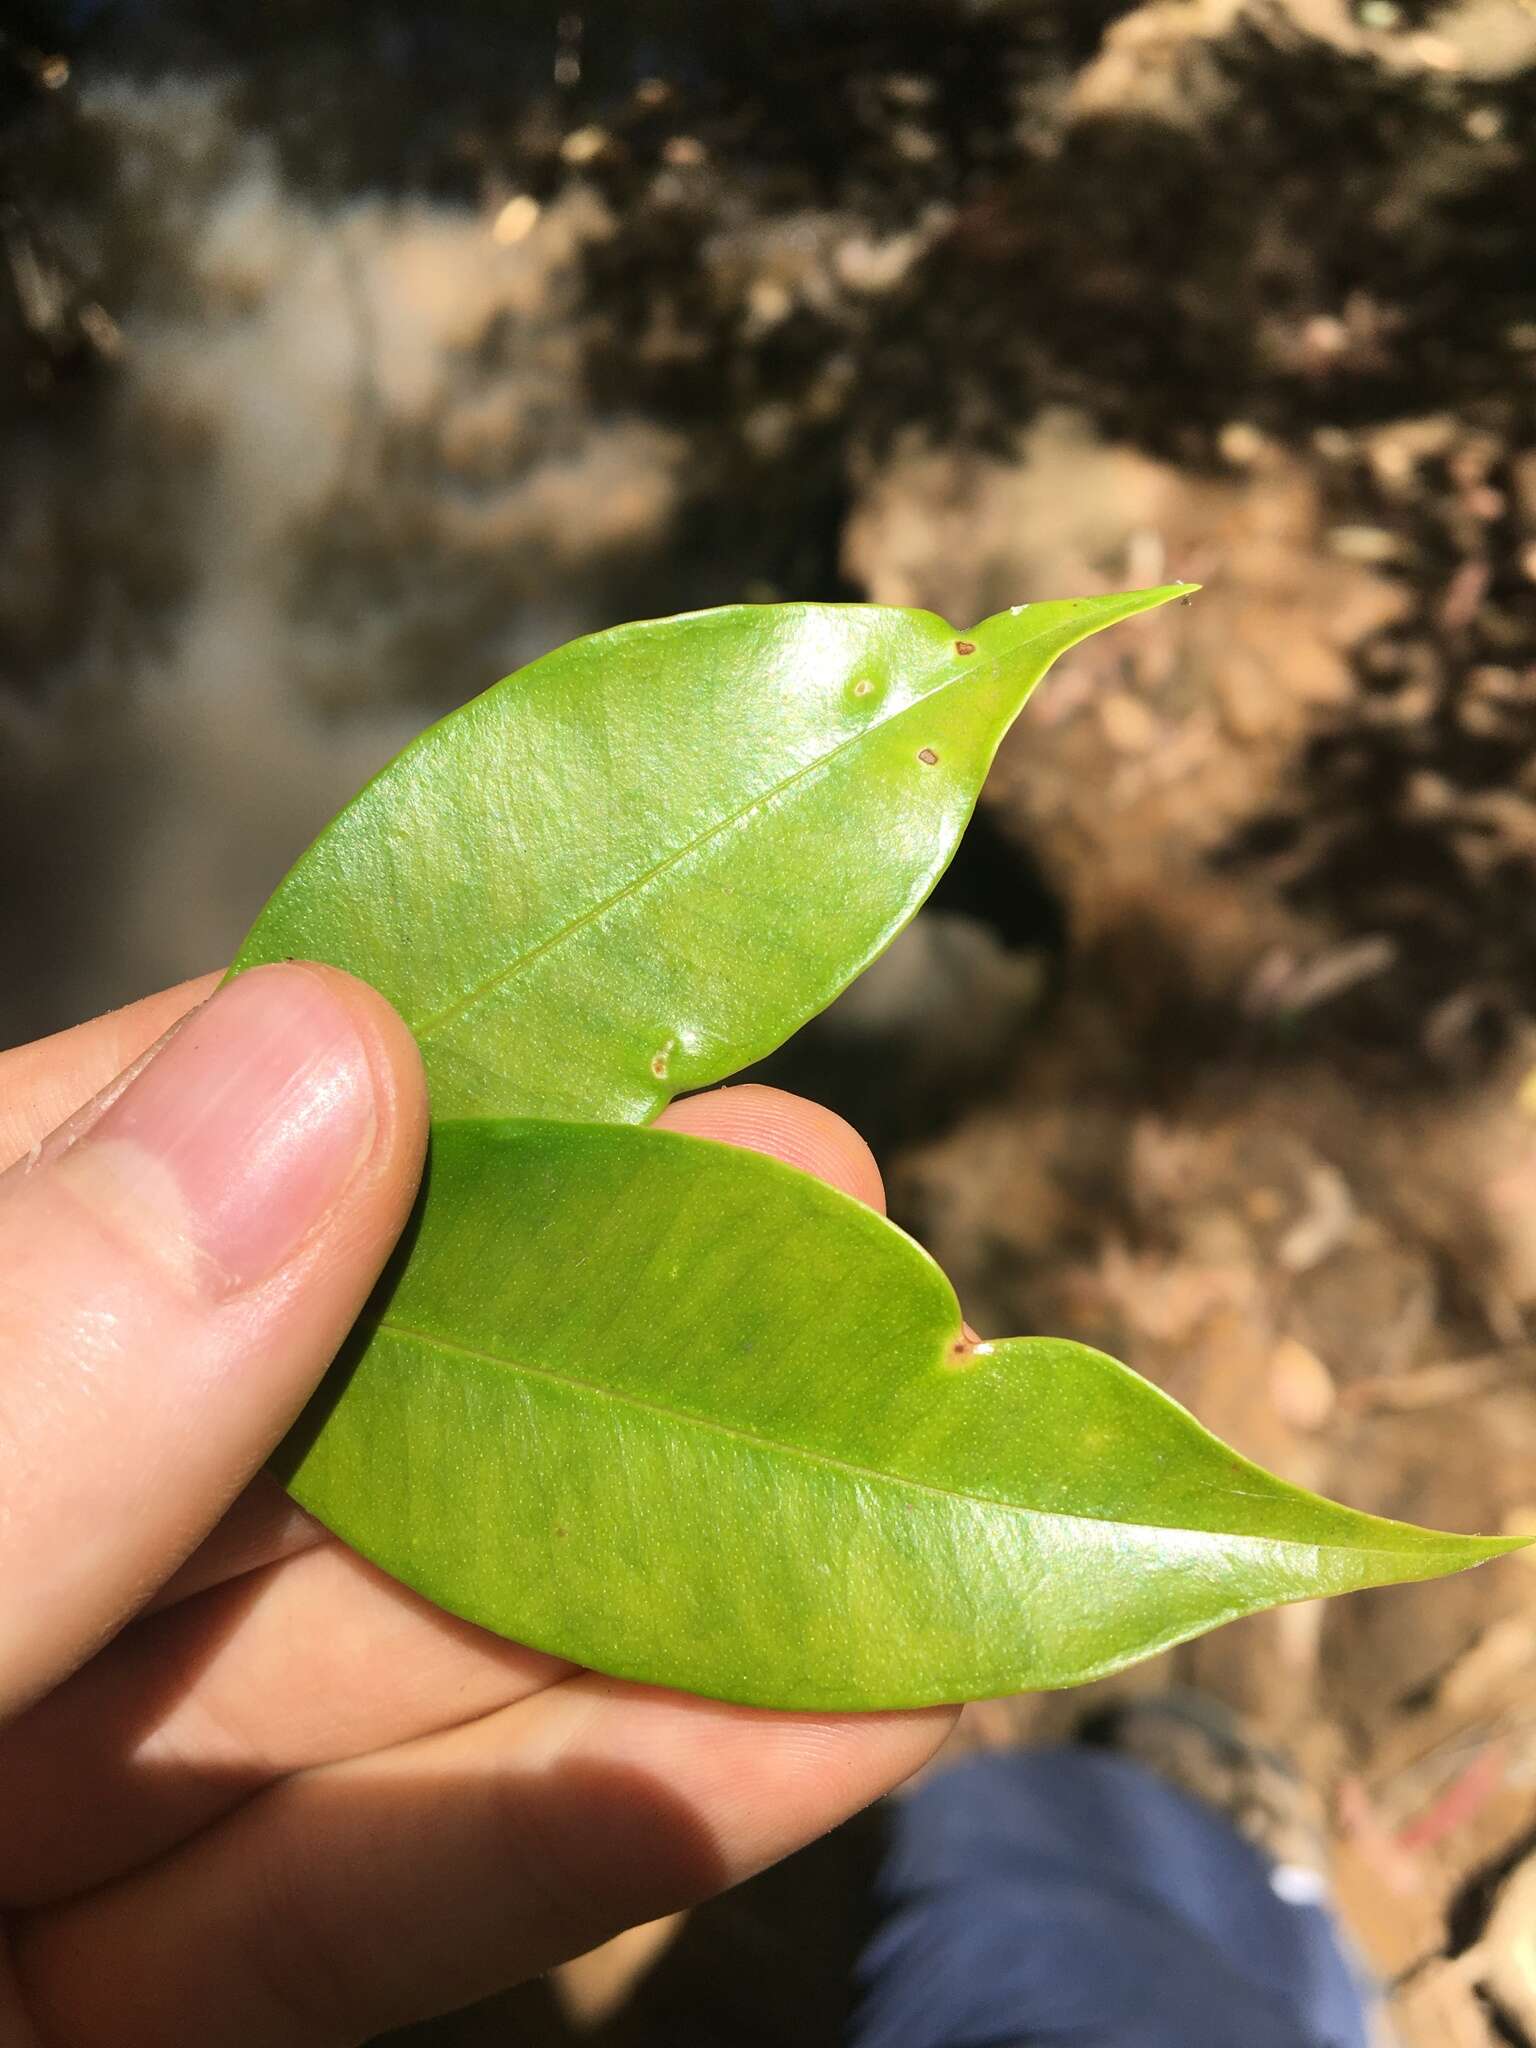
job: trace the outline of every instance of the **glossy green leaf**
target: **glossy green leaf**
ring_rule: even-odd
[[[773,1160],[664,1132],[540,1122],[453,1122],[437,1128],[420,1231],[285,1452],[293,1494],[366,1555],[456,1613],[607,1672],[772,1706],[873,1709],[1080,1683],[1223,1621],[1280,1602],[1454,1571],[1511,1547],[1507,1542],[1436,1534],[1358,1513],[1289,1487],[1223,1446],[1166,1396],[1104,1355],[1071,1343],[1023,1338],[965,1349],[955,1295],[934,1264],[890,1223]]]
[[[645,1121],[676,1093],[720,1080],[773,1048],[834,998],[911,917],[952,855],[1000,739],[1053,659],[1090,634],[1183,593],[1172,587],[1014,608],[961,633],[930,613],[866,606],[739,606],[617,628],[574,642],[532,663],[422,734],[334,820],[279,887],[242,947],[233,970],[290,956],[324,959],[359,974],[394,1001],[423,1047],[437,1117],[495,1114]]]

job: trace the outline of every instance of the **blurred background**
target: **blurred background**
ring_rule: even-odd
[[[1206,589],[1065,659],[1002,752],[975,831],[913,934],[768,1070],[857,1117],[882,1155],[897,1214],[945,1263],[981,1330],[1069,1333],[1128,1357],[1251,1455],[1365,1508],[1467,1528],[1536,1528],[1536,7],[1527,0],[760,0],[498,5],[494,0],[7,0],[0,31],[0,1042],[38,1034],[228,958],[270,887],[327,816],[422,724],[564,638],[623,619],[742,598],[840,598],[930,606],[962,625],[1011,602],[1190,577]],[[1458,1964],[1536,1837],[1536,1574],[1522,1559],[1470,1577],[1259,1618],[1138,1670],[1117,1690],[1207,1685],[1296,1751],[1330,1802],[1341,1895],[1412,2048],[1536,2039],[1536,1987],[1505,1969],[1497,2005]],[[516,1997],[412,2040],[811,2043],[838,2038],[867,1832],[853,1829],[677,1929],[642,1934]],[[1082,1697],[968,1709],[959,1740],[973,1747],[1060,1734]]]

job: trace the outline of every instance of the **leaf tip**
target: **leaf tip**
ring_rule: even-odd
[[[1175,601],[1184,604],[1191,602],[1194,596],[1202,590],[1203,586],[1197,582],[1179,581],[1126,592],[1122,594],[1127,600],[1140,600],[1137,610],[1147,610]]]
[[[1502,1535],[1482,1535],[1424,1529],[1418,1532],[1433,1549],[1433,1565],[1427,1553],[1416,1560],[1412,1576],[1446,1576],[1473,1568],[1530,1547],[1536,1537],[1528,1534]],[[1421,1564],[1429,1568],[1422,1571],[1416,1568]]]

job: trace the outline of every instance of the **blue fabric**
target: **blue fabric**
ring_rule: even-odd
[[[1278,1897],[1267,1862],[1219,1815],[1112,1751],[1075,1750],[1012,1753],[972,1760],[937,1775],[895,1809],[893,1838],[878,1883],[879,1928],[859,1964],[860,2003],[851,2048],[1366,2048],[1365,1993],[1324,1908]]]

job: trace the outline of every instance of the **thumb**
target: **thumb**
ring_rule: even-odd
[[[373,991],[330,968],[286,964],[256,970],[221,989],[142,1061],[0,1179],[0,1721],[65,1675],[115,1629],[200,1540],[291,1423],[356,1317],[408,1212],[419,1174],[427,1121],[419,1058],[405,1026]]]

